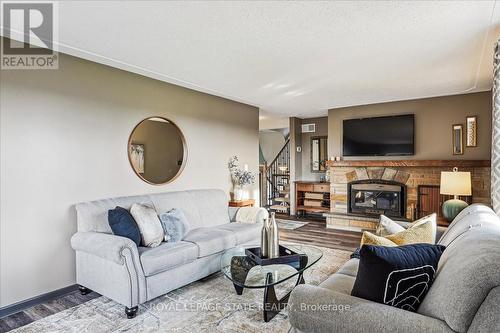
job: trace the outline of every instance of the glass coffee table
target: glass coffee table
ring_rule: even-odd
[[[254,246],[236,247],[228,250],[222,255],[221,262],[221,270],[226,277],[231,280],[238,295],[242,295],[244,288],[264,288],[263,312],[264,316],[264,321],[267,322],[276,316],[287,304],[291,291],[290,291],[279,300],[276,295],[275,286],[295,277],[298,279],[294,286],[305,283],[303,276],[304,271],[319,261],[323,255],[322,251],[316,247],[308,245],[284,244],[279,244],[301,255],[300,259],[294,263],[284,264],[258,265],[246,255],[245,249],[259,246]]]

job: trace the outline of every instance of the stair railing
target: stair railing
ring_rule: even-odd
[[[267,206],[269,207],[274,204],[274,199],[281,196],[282,192],[288,187],[289,189],[290,171],[290,139],[288,139],[280,151],[272,162],[268,166],[265,173],[266,178],[267,182],[266,191]]]

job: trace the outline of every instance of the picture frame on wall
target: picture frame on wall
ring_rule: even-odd
[[[464,152],[464,148],[463,129],[463,125],[461,124],[455,124],[453,125],[452,126],[452,135],[453,151],[453,155],[462,155]]]
[[[466,146],[469,147],[477,147],[477,116],[467,116],[466,119]]]
[[[136,171],[141,174],[144,174],[144,159],[145,149],[144,144],[132,143],[130,146],[130,159],[133,166]]]

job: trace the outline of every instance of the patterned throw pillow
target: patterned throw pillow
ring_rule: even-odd
[[[378,236],[372,233],[366,231],[362,233],[361,246],[366,244],[367,245],[376,245],[393,247],[399,245],[388,239],[387,238],[382,236]]]
[[[435,213],[414,222],[406,229],[397,233],[385,236],[378,236],[366,231],[363,234],[361,241],[361,245],[366,244],[388,246],[394,246],[412,244],[423,243],[434,244],[436,235],[436,218]]]
[[[136,221],[140,231],[141,235],[141,245],[148,247],[155,247],[161,244],[164,238],[164,234],[162,226],[154,208],[144,204],[136,204],[138,203],[132,205],[130,212]]]
[[[431,221],[426,222],[417,224],[413,224],[407,229],[398,233],[386,236],[386,239],[392,241],[398,245],[402,245],[422,243],[434,244],[435,240],[435,235]]]
[[[363,245],[360,251],[360,259],[358,273],[351,294],[353,296],[411,311],[416,311],[427,293],[433,282],[441,255],[445,249],[443,245],[414,244],[396,247],[389,247],[370,245]]]

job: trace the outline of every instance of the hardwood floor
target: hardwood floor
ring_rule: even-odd
[[[86,295],[81,295],[78,290],[53,300],[40,304],[34,306],[6,317],[0,318],[0,333],[7,332],[48,316],[86,302],[100,296],[98,293],[92,292]]]
[[[277,219],[295,220],[302,222],[308,222],[308,224],[295,230],[288,230],[280,229],[280,240],[300,243],[304,243],[324,247],[349,251],[352,251],[360,245],[361,234],[357,232],[343,231],[326,228],[326,222],[322,220],[310,218],[302,218],[298,220],[292,217],[284,215],[277,215]],[[7,332],[14,329],[28,324],[32,322],[64,310],[86,302],[101,295],[93,292],[87,295],[82,296],[78,290],[51,301],[37,305],[9,316],[0,319],[0,333]]]
[[[304,243],[324,247],[349,251],[354,251],[359,246],[361,238],[361,233],[357,232],[331,229],[326,229],[326,222],[323,220],[307,218],[297,220],[295,218],[284,215],[277,215],[276,219],[295,220],[302,222],[308,222],[308,224],[295,230],[288,230],[280,229],[280,240],[300,243]]]

